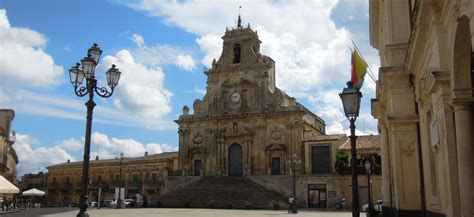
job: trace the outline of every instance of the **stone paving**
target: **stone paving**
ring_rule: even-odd
[[[215,209],[197,209],[181,208],[177,209],[169,208],[163,208],[119,209],[104,208],[100,209],[95,208],[91,208],[87,210],[91,217],[168,217],[241,217],[243,216],[248,217],[290,216],[309,217],[351,217],[351,211],[342,212],[340,211],[328,211],[306,210],[300,210],[298,214],[288,214],[285,209],[276,211],[272,210],[259,210]],[[40,208],[14,213],[4,214],[1,216],[22,217],[74,217],[78,212],[78,208]],[[361,217],[366,215],[361,213]]]

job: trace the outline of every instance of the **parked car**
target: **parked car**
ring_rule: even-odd
[[[116,202],[111,200],[105,200],[101,202],[101,207],[114,207],[116,206]]]
[[[131,207],[135,207],[135,200],[133,199],[124,199],[123,201],[124,207],[131,208]]]
[[[373,206],[374,210],[375,210],[380,213],[382,212],[382,207],[383,201],[381,200],[376,200],[373,204]],[[362,211],[367,212],[368,210],[369,205],[368,204],[364,204],[363,206],[362,204]]]

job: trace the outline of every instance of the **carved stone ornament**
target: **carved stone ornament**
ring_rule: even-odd
[[[414,153],[415,149],[416,150],[414,146],[414,142],[412,140],[411,142],[407,141],[406,140],[405,145],[403,145],[401,146],[401,150],[404,155],[408,157],[412,157]]]
[[[199,132],[198,132],[194,138],[193,143],[194,141],[194,145],[199,146],[203,141],[203,139]]]
[[[281,139],[282,135],[282,134],[275,126],[275,130],[271,133],[271,137],[273,140],[277,140],[277,141]]]
[[[192,156],[190,155],[201,154],[206,154],[206,150],[205,147],[195,146],[197,147],[194,147],[190,149],[189,148],[188,155]]]
[[[266,151],[283,151],[287,150],[287,146],[282,144],[271,144],[266,147]]]

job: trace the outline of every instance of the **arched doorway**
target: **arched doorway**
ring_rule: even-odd
[[[243,174],[243,150],[241,145],[239,144],[234,143],[229,147],[228,156],[228,165],[229,176],[242,176]]]

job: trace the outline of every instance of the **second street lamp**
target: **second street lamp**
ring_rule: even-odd
[[[120,165],[119,182],[119,186],[118,195],[117,204],[116,208],[122,208],[122,201],[121,197],[122,197],[121,193],[122,189],[122,173],[123,167],[124,155],[122,151],[120,154]]]
[[[106,72],[107,82],[110,89],[109,91],[106,87],[97,87],[97,81],[95,78],[95,69],[99,61],[100,55],[102,54],[102,50],[94,43],[92,47],[88,50],[87,56],[81,60],[82,66],[78,63],[69,70],[70,80],[74,87],[74,91],[77,96],[82,97],[88,95],[88,100],[85,104],[87,108],[85,140],[83,160],[83,167],[81,185],[81,194],[79,203],[80,211],[77,215],[77,217],[84,217],[89,216],[87,213],[87,202],[88,198],[87,194],[89,175],[89,169],[90,147],[93,110],[96,104],[93,100],[94,94],[95,93],[101,97],[106,98],[112,96],[114,89],[118,83],[121,73],[114,65]],[[83,87],[82,84],[85,77],[86,82]]]
[[[368,217],[372,217],[373,212],[373,208],[371,194],[371,181],[370,177],[371,173],[371,164],[370,160],[366,160],[365,163],[365,167],[367,175],[368,194],[368,206],[367,215]]]
[[[350,129],[351,133],[350,137],[351,145],[351,158],[352,180],[352,217],[360,217],[360,209],[358,189],[357,171],[356,150],[356,144],[355,125],[355,121],[359,114],[360,104],[360,100],[362,96],[361,92],[354,87],[351,81],[347,82],[348,87],[343,89],[343,92],[339,94],[343,104],[345,115],[349,119],[350,123]]]

